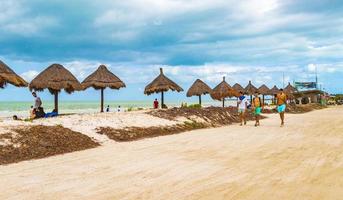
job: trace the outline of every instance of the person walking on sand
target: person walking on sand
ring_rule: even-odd
[[[243,92],[240,92],[240,95],[238,99],[237,104],[238,111],[240,118],[240,126],[242,126],[244,122],[244,124],[245,126],[247,122],[246,121],[246,116],[245,116],[248,105],[248,103],[247,99],[244,95]]]
[[[260,117],[263,107],[264,107],[263,102],[262,103],[260,96],[259,98],[259,93],[256,92],[254,95],[253,101],[253,105],[252,105],[255,117],[256,122],[255,123],[255,127],[260,126]]]
[[[276,100],[277,98],[277,110],[280,115],[281,123],[281,127],[285,126],[284,125],[284,121],[286,108],[287,97],[285,93],[284,94],[283,89],[280,89],[280,91],[277,95]]]
[[[32,92],[32,95],[35,99],[34,103],[34,107],[33,107],[37,112],[38,108],[40,108],[42,106],[42,102],[40,98],[40,97],[37,96],[36,92]]]

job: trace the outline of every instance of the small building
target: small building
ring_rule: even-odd
[[[295,92],[294,95],[297,104],[301,104],[316,103],[320,103],[321,98],[322,100],[322,95],[326,94],[323,91],[315,89],[316,90],[310,90]]]

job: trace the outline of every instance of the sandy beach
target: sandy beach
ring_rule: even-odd
[[[36,160],[26,161],[15,164],[0,166],[0,199],[340,199],[343,195],[343,122],[342,118],[343,112],[342,106],[295,115],[288,114],[285,128],[279,128],[279,120],[277,114],[270,114],[267,119],[262,120],[262,127],[254,128],[252,121],[244,128],[234,125],[219,128],[205,129],[187,132],[180,134],[146,139],[132,142],[120,143],[109,141],[97,148]]]

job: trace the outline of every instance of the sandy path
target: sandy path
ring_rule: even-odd
[[[234,125],[220,128],[194,131],[177,135],[168,136],[127,143],[108,143],[104,146],[94,149],[39,160],[23,162],[6,166],[0,166],[0,199],[343,199],[343,107],[334,109],[327,109],[300,115],[287,115],[287,125],[283,128],[278,127],[278,120],[277,115],[270,115],[268,119],[262,121],[262,127],[256,128],[251,125],[245,128]]]

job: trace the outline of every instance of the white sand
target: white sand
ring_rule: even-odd
[[[0,167],[0,199],[159,199],[287,199],[343,199],[343,107],[334,109],[327,109],[300,115],[286,115],[287,119],[286,127],[280,129],[278,115],[272,114],[269,119],[262,120],[262,127],[256,128],[252,126],[252,121],[246,128],[235,125],[220,128],[199,130],[176,135],[167,136],[126,143],[107,143],[99,148],[52,157],[44,159],[23,162]]]
[[[5,121],[0,122],[0,133],[5,133],[4,129],[8,129],[14,126],[42,125],[61,125],[74,131],[80,132],[92,138],[101,143],[108,142],[110,141],[107,136],[98,134],[96,132],[96,127],[106,127],[121,128],[135,126],[139,127],[162,126],[173,125],[177,123],[177,121],[172,121],[152,116],[144,113],[146,111],[134,111],[132,112],[110,113],[77,114],[57,117],[45,119],[39,119],[32,122],[15,121],[11,119],[3,120]]]

